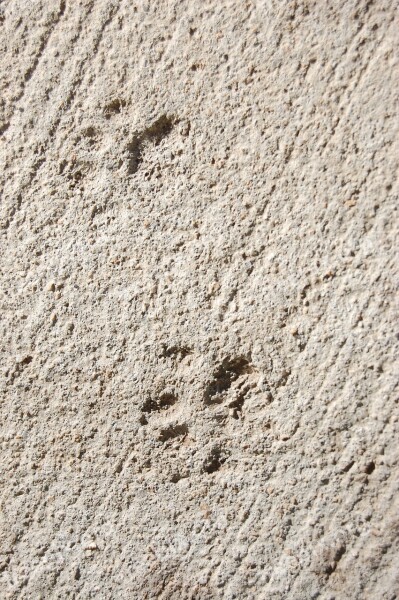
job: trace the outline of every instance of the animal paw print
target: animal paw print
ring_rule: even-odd
[[[180,438],[184,438],[188,433],[188,426],[184,423],[179,422],[176,418],[179,412],[179,407],[175,406],[178,402],[178,397],[174,392],[164,390],[155,396],[147,398],[142,407],[142,414],[140,420],[141,425],[147,425],[151,416],[153,416],[152,423],[157,433],[156,436],[158,440],[165,443]],[[171,407],[175,407],[178,410],[176,411]]]
[[[228,357],[224,359],[214,371],[212,377],[205,390],[204,395],[204,403],[208,406],[224,404],[231,410],[231,414],[233,418],[238,419],[241,413],[247,395],[249,391],[253,386],[250,376],[254,371],[254,367],[250,363],[245,357],[240,356],[234,358]]]

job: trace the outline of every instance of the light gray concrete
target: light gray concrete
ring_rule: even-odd
[[[1,376],[0,428],[1,456],[0,595],[1,599],[238,600],[392,600],[398,597],[398,404],[396,267],[398,235],[397,3],[390,0],[277,1],[259,0],[6,0],[0,3],[0,156]]]

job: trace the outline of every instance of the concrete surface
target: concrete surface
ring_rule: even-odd
[[[141,599],[345,600],[398,598],[398,405],[396,265],[398,236],[397,3],[390,0],[275,1],[261,0],[7,0],[0,3],[1,259],[1,478],[0,597],[6,599]]]

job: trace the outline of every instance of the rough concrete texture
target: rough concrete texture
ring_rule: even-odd
[[[396,2],[385,0],[283,1],[263,0],[5,0],[0,7],[1,55],[1,552],[0,595],[2,599],[162,599],[166,600],[385,599],[398,598],[398,426],[395,305],[398,176]]]

